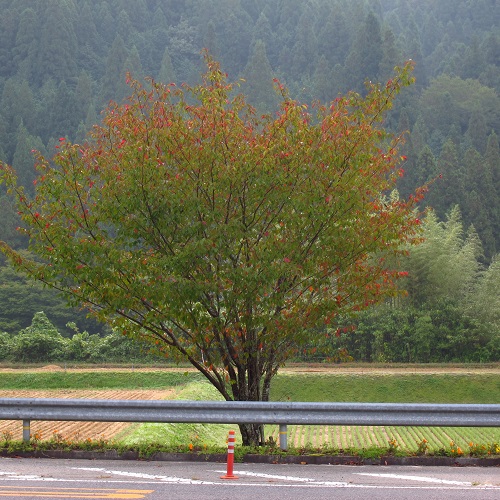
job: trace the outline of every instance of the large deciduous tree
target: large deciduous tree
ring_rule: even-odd
[[[397,292],[396,282],[401,273],[389,264],[408,242],[416,242],[418,221],[413,210],[419,193],[406,202],[383,195],[394,187],[399,171],[398,138],[385,133],[380,121],[401,87],[411,82],[411,66],[397,70],[395,77],[384,86],[371,85],[365,99],[354,92],[310,113],[306,106],[292,100],[280,82],[275,83],[283,101],[278,115],[258,118],[241,95],[237,95],[217,63],[207,57],[207,71],[200,86],[179,88],[154,83],[145,88],[135,81],[128,105],[111,105],[88,145],[70,144],[61,138],[59,151],[51,162],[38,157],[39,177],[34,198],[28,198],[9,167],[3,165],[3,179],[16,197],[36,261],[28,259],[3,244],[2,249],[20,270],[66,293],[73,304],[84,304],[96,317],[122,329],[125,334],[158,344],[158,348],[190,362],[216,387],[226,400],[267,401],[271,380],[285,360],[311,342],[321,326],[335,321],[336,315],[360,310]],[[245,444],[261,443],[262,426],[241,424],[240,428]]]

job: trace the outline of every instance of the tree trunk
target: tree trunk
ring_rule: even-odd
[[[247,371],[248,377],[243,379],[246,383],[245,392],[245,397],[239,400],[254,401],[269,401],[270,384],[273,372],[264,373],[264,377],[260,370],[255,369]],[[265,445],[264,424],[239,424],[240,431],[242,436],[242,441],[244,446],[261,446]],[[234,394],[238,399],[242,396],[241,392]],[[241,390],[241,384],[237,388]],[[232,387],[236,390],[236,384]],[[260,383],[263,377],[262,384]]]
[[[263,446],[265,441],[264,436],[264,424],[239,424],[239,428],[242,436],[242,444],[245,446]]]

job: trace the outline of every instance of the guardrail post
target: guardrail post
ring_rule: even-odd
[[[281,450],[285,451],[288,449],[287,442],[287,425],[285,424],[280,424],[279,429],[279,445]]]
[[[23,420],[23,442],[27,442],[26,443],[30,441],[30,420]]]

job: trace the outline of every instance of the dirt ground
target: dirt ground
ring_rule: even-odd
[[[330,365],[318,364],[316,365],[292,365],[284,367],[279,373],[318,373],[341,374],[439,374],[486,374],[488,373],[500,375],[500,364],[490,364],[483,366],[478,364],[445,366],[441,365],[429,365],[385,366],[373,366],[363,365],[359,366],[353,365]]]
[[[500,363],[476,364],[438,364],[376,365],[360,364],[306,363],[294,363],[287,365],[279,370],[279,373],[320,373],[343,374],[404,374],[413,374],[417,373],[428,374],[441,374],[452,373],[456,374],[479,373],[490,373],[500,375]],[[80,372],[98,371],[129,372],[134,371],[153,372],[157,371],[190,372],[197,371],[191,367],[66,367],[58,365],[47,365],[42,367],[32,368],[8,368],[0,366],[0,373],[57,371]]]
[[[109,440],[121,433],[129,426],[134,424],[119,422],[89,422],[31,421],[30,432],[33,437],[35,434],[44,440],[56,437],[73,441],[82,441],[87,439],[96,440],[102,439]],[[73,390],[64,389],[51,391],[35,390],[0,390],[0,398],[25,398],[98,399],[141,400],[159,400],[171,398],[175,391],[171,390]],[[22,439],[22,421],[10,420],[0,420],[0,441],[7,437],[17,440]]]

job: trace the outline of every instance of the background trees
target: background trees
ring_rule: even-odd
[[[277,103],[266,90],[265,75],[276,76],[287,83],[293,97],[303,100],[321,99],[325,103],[351,88],[363,91],[363,80],[379,81],[387,79],[395,66],[410,58],[416,61],[416,87],[401,99],[401,105],[391,116],[388,125],[396,129],[400,114],[405,107],[407,129],[416,137],[412,149],[408,151],[408,179],[402,180],[401,188],[405,195],[417,186],[420,175],[410,173],[426,145],[437,160],[443,153],[444,144],[451,139],[460,159],[456,167],[457,172],[470,169],[462,162],[466,151],[473,147],[480,155],[478,162],[482,164],[489,135],[494,132],[498,138],[500,124],[498,35],[492,27],[500,9],[497,2],[472,3],[461,0],[453,8],[427,0],[416,4],[402,0],[375,2],[370,1],[320,0],[315,2],[270,0],[264,3],[255,0],[211,2],[196,0],[188,4],[171,2],[102,2],[57,0],[28,2],[1,0],[2,20],[0,59],[0,156],[10,164],[22,138],[17,137],[21,121],[35,148],[41,147],[52,156],[55,139],[62,137],[81,141],[110,99],[119,101],[126,96],[125,71],[132,70],[136,79],[144,75],[158,76],[163,81],[195,83],[202,70],[201,49],[208,46],[232,79],[245,78],[250,104],[273,112]],[[467,201],[468,184],[457,190],[453,172],[443,172],[443,180],[433,186],[442,205],[436,208],[440,217],[455,204],[459,205],[467,223],[473,223],[485,245],[485,259],[489,262],[500,246],[498,187],[484,201],[482,191],[474,188],[476,198]],[[20,172],[28,184],[32,179],[31,164],[24,162]],[[492,178],[499,178],[497,160],[490,167]],[[478,199],[484,206],[477,210]],[[441,191],[447,191],[445,203]]]
[[[39,149],[50,158],[61,136],[84,143],[85,134],[100,118],[100,112],[110,99],[120,100],[129,92],[124,80],[126,70],[158,77],[159,81],[195,84],[202,70],[201,49],[207,46],[234,80],[246,78],[241,90],[248,92],[249,102],[262,112],[275,110],[275,98],[264,90],[272,84],[258,78],[266,73],[286,82],[293,98],[328,102],[351,88],[364,90],[363,79],[386,80],[395,65],[411,57],[416,63],[416,85],[399,98],[398,104],[388,116],[387,126],[395,131],[411,131],[404,150],[406,175],[397,182],[402,197],[408,196],[423,179],[440,175],[423,203],[434,208],[440,222],[454,205],[460,206],[465,231],[472,223],[483,245],[483,256],[479,259],[484,271],[494,260],[500,246],[500,157],[498,152],[500,68],[498,21],[500,17],[500,3],[486,0],[470,1],[342,0],[287,0],[161,1],[157,0],[108,2],[57,0],[0,0],[0,160],[15,165],[27,190],[32,189],[34,175],[31,149]],[[19,223],[15,209],[0,190],[0,238],[19,248],[27,243],[15,230]],[[43,309],[62,331],[65,327],[47,306],[30,308],[29,315]],[[9,316],[9,310],[0,304],[0,317]],[[76,322],[84,329],[94,331],[79,318]],[[24,293],[30,297],[29,286]]]
[[[465,231],[460,212],[456,206],[447,215],[443,222],[431,210],[422,222],[424,242],[412,250],[402,266],[409,271],[405,288],[409,295],[400,302],[390,302],[362,313],[352,321],[354,330],[341,331],[338,337],[332,336],[331,350],[345,349],[356,359],[368,361],[403,362],[438,362],[449,361],[484,362],[497,360],[499,355],[500,324],[498,283],[499,279],[497,258],[486,269],[482,264],[483,253],[481,243],[473,227]]]
[[[50,321],[44,311],[38,311],[33,317],[30,325],[13,335],[0,329],[0,361],[18,363],[45,363],[49,362],[70,363],[147,363],[162,363],[163,359],[152,352],[145,350],[143,345],[131,339],[124,338],[121,333],[109,331],[106,335],[90,334],[86,331],[80,332],[74,323],[69,322],[66,326],[74,332],[71,336],[63,336],[60,332]]]
[[[61,358],[64,347],[64,342],[58,331],[50,322],[43,312],[37,312],[33,318],[32,324],[28,327],[20,331],[15,338],[15,342],[11,343],[12,355],[13,358],[23,362],[36,362]]]
[[[30,325],[33,317],[39,311],[44,310],[50,320],[64,336],[70,336],[72,331],[65,326],[69,322],[77,322],[80,327],[92,333],[106,332],[95,320],[86,317],[85,312],[78,308],[68,308],[66,300],[54,290],[44,287],[39,283],[34,282],[15,270],[2,256],[0,263],[0,303],[2,307],[2,313],[0,317],[0,330],[13,335]],[[5,203],[12,201],[4,197]]]

